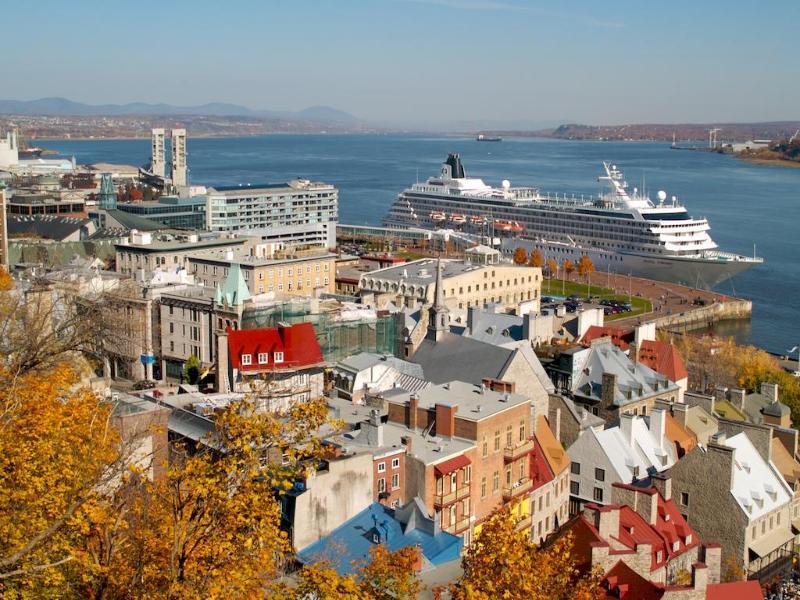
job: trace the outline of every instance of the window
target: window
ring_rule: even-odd
[[[579,495],[579,483],[575,481],[571,481],[570,484],[570,494],[575,496]]]
[[[485,475],[481,480],[481,497],[482,499],[486,497],[487,491],[487,483]]]
[[[511,466],[507,466],[506,469],[505,478],[506,482],[506,486],[511,486],[512,482],[512,471]]]
[[[753,525],[751,532],[751,538],[754,539],[756,538],[757,534],[757,528],[754,526]]]
[[[471,479],[471,465],[467,465],[464,469],[463,482],[465,484],[469,484]]]
[[[378,481],[378,493],[382,493],[386,491],[385,479],[383,478],[379,478]]]
[[[171,322],[169,324],[169,333],[172,334],[174,333],[174,324],[175,323]]]
[[[259,353],[258,356],[258,364],[266,364],[268,361],[268,353]]]
[[[274,352],[273,357],[274,362],[277,363],[283,363],[284,359],[284,353],[282,352]]]
[[[689,494],[686,492],[681,492],[680,495],[680,504],[683,506],[688,506],[689,504]]]
[[[605,470],[600,468],[595,468],[595,480],[598,481],[605,481]]]
[[[396,469],[399,468],[400,464],[400,462],[399,458],[393,458],[391,463],[392,469]]]
[[[500,448],[500,431],[499,429],[495,431],[494,442],[494,450],[499,452]]]
[[[483,437],[482,446],[482,455],[484,458],[488,456],[488,444],[486,436]]]
[[[497,492],[499,490],[500,482],[500,476],[499,471],[495,470],[493,476],[493,492]]]
[[[657,553],[656,562],[658,563],[662,562],[663,558],[663,553],[660,549]]]
[[[595,487],[593,492],[593,496],[594,500],[598,502],[602,502],[603,500],[603,489],[598,487]]]
[[[385,472],[386,468],[385,462],[382,462],[378,463],[377,471],[380,473],[381,473]]]
[[[399,488],[399,475],[400,474],[396,473],[392,475],[392,489],[395,490]]]
[[[250,354],[242,354],[241,357],[241,364],[245,366],[251,365],[252,363],[252,355]]]
[[[571,473],[576,475],[580,475],[581,470],[580,467],[580,463],[575,462],[571,462]]]
[[[525,440],[525,421],[524,419],[520,421],[519,432],[519,441],[522,442]]]
[[[513,432],[512,425],[509,424],[507,427],[506,436],[506,446],[510,448],[511,446],[512,448],[513,440]]]

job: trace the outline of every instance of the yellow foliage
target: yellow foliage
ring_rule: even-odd
[[[514,252],[513,257],[513,262],[518,265],[522,265],[526,264],[527,260],[527,254],[526,250],[522,247],[517,247]]]
[[[576,561],[572,555],[572,540],[570,536],[563,536],[545,549],[538,549],[527,532],[517,530],[515,520],[507,507],[496,512],[484,522],[480,532],[462,560],[464,575],[453,587],[454,598],[473,600],[488,600],[496,598],[515,598],[533,600],[551,600],[566,599],[589,600],[605,597],[596,574],[584,575],[576,568]]]

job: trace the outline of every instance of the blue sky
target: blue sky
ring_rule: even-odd
[[[160,102],[191,104],[219,101],[273,109],[297,109],[325,103],[371,121],[401,124],[429,124],[462,122],[537,123],[576,121],[585,123],[747,121],[800,118],[800,1],[759,2],[706,0],[657,2],[535,2],[531,0],[193,0],[104,0],[4,2],[0,43],[0,97],[19,99],[59,96],[90,103]]]

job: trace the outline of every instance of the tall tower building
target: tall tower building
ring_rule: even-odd
[[[163,178],[165,174],[166,161],[165,156],[165,129],[161,128],[153,128],[151,134],[152,149],[151,152],[151,171],[156,175]]]
[[[174,186],[187,186],[186,137],[186,129],[172,129],[171,133],[172,137],[172,174],[171,179]]]
[[[5,190],[3,184],[0,182],[0,264],[7,272],[9,268],[8,249],[7,223]]]

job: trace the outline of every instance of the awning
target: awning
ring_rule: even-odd
[[[436,474],[443,476],[471,464],[469,459],[463,454],[447,460],[434,466]]]
[[[791,522],[792,528],[795,534],[800,534],[800,519],[796,519]]]
[[[748,548],[757,555],[762,558],[767,557],[773,552],[780,549],[784,545],[793,540],[794,534],[789,527],[775,530],[751,543]]]

